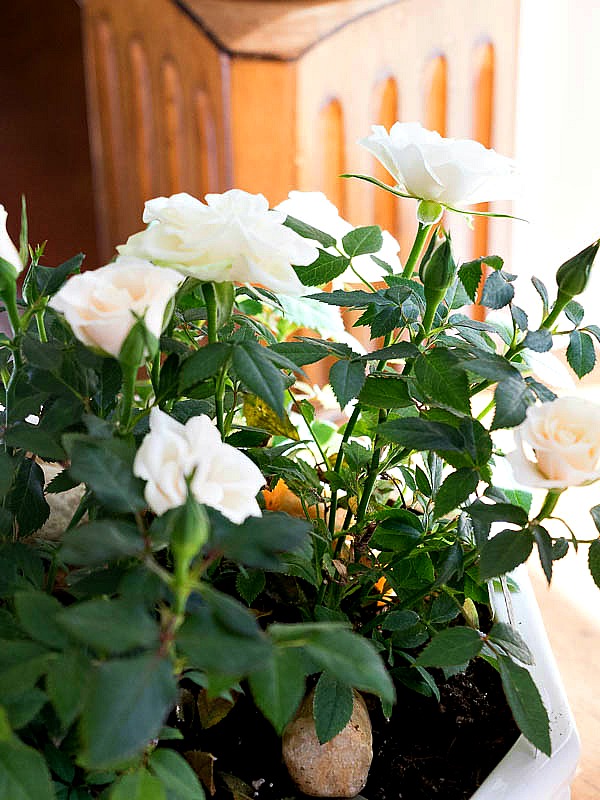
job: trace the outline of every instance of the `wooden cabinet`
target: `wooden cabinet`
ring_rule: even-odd
[[[337,178],[342,171],[369,172],[386,177],[370,155],[355,144],[376,122],[390,126],[396,119],[421,121],[449,136],[475,137],[505,153],[512,153],[519,0],[126,0],[81,0],[84,26],[89,115],[97,193],[99,240],[103,258],[110,257],[114,246],[139,228],[144,199],[185,190],[198,196],[234,186],[266,195],[272,205],[285,198],[290,189],[323,190],[350,221],[365,224],[375,220],[397,234],[405,254],[415,225],[413,203],[401,203],[361,182]],[[507,250],[508,223],[484,221],[454,237],[464,253],[480,255],[489,248]]]

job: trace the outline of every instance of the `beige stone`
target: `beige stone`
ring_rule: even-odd
[[[45,494],[46,499],[50,507],[50,515],[43,527],[34,534],[36,538],[54,541],[59,541],[62,537],[85,492],[85,485],[79,485],[74,488],[58,494]],[[51,480],[64,470],[61,465],[40,460],[38,462],[43,469],[45,480],[46,488]]]
[[[359,794],[366,783],[372,759],[372,730],[369,716],[364,700],[358,692],[354,691],[354,705],[351,719],[343,730],[330,741],[321,746],[316,734],[312,711],[314,689],[304,700],[295,719],[287,727],[283,736],[283,757],[290,776],[300,790],[307,795],[318,797],[335,797],[352,798]]]

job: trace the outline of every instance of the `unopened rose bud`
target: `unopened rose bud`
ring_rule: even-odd
[[[582,293],[585,289],[589,280],[590,272],[600,245],[600,239],[595,242],[567,261],[560,266],[556,274],[556,279],[560,293],[570,298]]]
[[[421,266],[420,275],[421,280],[426,290],[430,290],[436,292],[446,291],[452,283],[454,279],[456,271],[456,265],[454,261],[452,253],[450,236],[448,234],[440,244],[436,247],[428,260]]]

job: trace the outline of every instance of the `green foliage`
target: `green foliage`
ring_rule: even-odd
[[[416,663],[423,667],[438,667],[463,665],[479,654],[483,646],[483,641],[479,632],[468,627],[450,628],[435,635],[430,643],[418,658]]]
[[[156,654],[150,654],[131,658],[101,662],[93,670],[89,690],[85,698],[81,720],[81,733],[83,742],[82,761],[88,768],[103,769],[117,765],[142,752],[153,737],[157,736],[176,698],[176,685],[171,661]]]
[[[498,664],[504,690],[513,715],[522,732],[530,742],[548,756],[551,754],[551,747],[548,715],[540,696],[539,692],[528,670],[512,661],[510,657],[499,655]]]
[[[339,681],[336,676],[328,672],[323,672],[317,683],[313,700],[313,712],[317,737],[321,744],[326,743],[343,730],[350,720],[353,709],[353,693],[351,688],[344,683]]]
[[[313,713],[320,742],[333,738],[351,718],[353,690],[376,694],[389,714],[397,681],[429,697],[440,698],[435,667],[450,675],[478,656],[497,663],[516,722],[534,745],[549,752],[548,718],[527,670],[533,655],[512,626],[497,622],[486,630],[487,581],[520,565],[536,546],[546,578],[577,538],[556,537],[548,501],[535,516],[530,493],[495,487],[493,469],[503,455],[496,431],[521,425],[531,404],[552,402],[557,396],[532,373],[528,352],[548,353],[556,340],[559,313],[568,321],[568,363],[579,378],[594,368],[600,325],[584,324],[585,308],[572,298],[586,284],[598,242],[559,268],[557,299],[534,277],[538,309],[515,304],[517,281],[499,256],[487,255],[455,267],[449,233],[437,226],[441,205],[419,201],[420,233],[401,275],[379,258],[383,231],[375,225],[354,228],[342,240],[290,216],[284,221],[288,229],[320,246],[314,263],[293,268],[312,296],[281,299],[268,288],[185,279],[166,310],[159,339],[136,314],[117,360],[84,345],[48,301],[82,267],[80,255],[55,268],[42,265],[43,246],[31,251],[17,312],[14,267],[0,259],[0,295],[10,314],[15,336],[0,335],[0,785],[10,798],[204,800],[204,791],[185,758],[156,741],[178,698],[178,679],[194,681],[206,695],[231,704],[243,689],[280,734],[314,686]],[[185,442],[177,424],[143,466],[136,458],[157,409],[181,425],[207,414],[226,447],[220,459],[201,442]],[[243,458],[251,459],[265,478],[250,517],[235,525],[223,510],[238,503],[247,487],[235,485]],[[359,256],[373,257],[384,283],[316,292],[314,288],[339,279]],[[589,570],[600,587],[600,539],[589,546]],[[340,309],[351,310],[360,344],[344,334]],[[482,321],[470,308],[481,294],[481,306],[505,311]],[[333,394],[312,386],[318,361]],[[46,486],[43,460],[63,467]],[[188,446],[199,466],[180,465],[178,457]],[[185,738],[185,725],[171,716],[172,735]],[[600,506],[591,515],[600,531]],[[24,217],[22,250],[29,238]]]

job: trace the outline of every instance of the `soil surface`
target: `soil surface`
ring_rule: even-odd
[[[505,700],[497,672],[480,658],[463,674],[456,675],[440,685],[441,702],[422,696],[401,685],[397,686],[398,700],[391,719],[387,722],[380,711],[377,699],[367,697],[372,717],[374,758],[368,782],[361,796],[367,800],[468,800],[517,739],[519,733]],[[191,697],[182,727],[186,740],[177,743],[190,759],[189,750],[211,753],[214,757],[215,800],[304,800],[291,782],[281,761],[281,743],[270,725],[252,703],[248,695],[242,695],[227,716],[213,727],[201,730]]]

